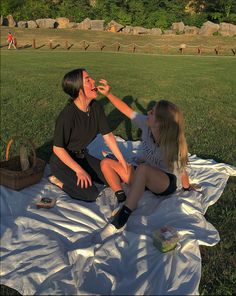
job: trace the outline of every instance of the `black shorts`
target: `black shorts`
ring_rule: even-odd
[[[162,192],[157,194],[157,193],[151,191],[149,188],[145,187],[145,190],[149,190],[150,191],[154,194],[158,196],[163,196],[171,194],[176,191],[177,187],[177,179],[175,175],[170,173],[164,172],[169,178],[169,185],[166,190]],[[134,169],[138,168],[136,167],[138,166],[134,166]]]

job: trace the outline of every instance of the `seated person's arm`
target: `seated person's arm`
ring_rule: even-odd
[[[66,150],[65,149],[61,147],[53,146],[53,151],[60,160],[76,173],[81,172],[79,171],[83,170],[77,162],[73,160]]]

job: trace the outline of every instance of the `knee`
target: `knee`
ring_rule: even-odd
[[[107,167],[108,169],[111,165],[111,160],[107,158],[103,158],[105,159],[101,160],[100,165],[100,167],[103,173],[107,170]]]

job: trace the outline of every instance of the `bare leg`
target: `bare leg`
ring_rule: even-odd
[[[137,208],[138,201],[139,201],[143,194],[146,186],[153,192],[157,193],[157,194],[162,192],[168,188],[169,184],[169,179],[167,175],[162,171],[145,164],[143,164],[138,166],[134,174],[134,177],[133,182],[130,188],[129,193],[126,200],[125,205],[126,206],[132,211]]]
[[[49,181],[53,184],[57,186],[62,189],[63,187],[63,183],[53,175],[52,175],[48,177]]]
[[[134,170],[132,166],[129,167],[128,173],[126,173],[123,167],[118,161],[110,159],[107,158],[102,160],[100,166],[101,164],[101,169],[106,180],[111,188],[114,192],[121,190],[122,190],[121,181],[128,184],[130,181]]]

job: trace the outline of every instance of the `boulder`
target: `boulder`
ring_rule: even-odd
[[[165,30],[164,29],[163,34],[168,35],[175,35],[175,32],[172,30]]]
[[[185,26],[183,22],[175,22],[177,23],[173,23],[171,27],[172,30],[177,33],[183,33],[184,29]]]
[[[208,21],[206,22],[205,22],[202,26],[199,31],[199,35],[208,36],[214,35],[212,34],[218,32],[218,31],[220,27],[219,25],[209,21]]]
[[[27,22],[27,27],[31,29],[37,28],[38,27],[35,21],[31,20]]]
[[[150,33],[153,35],[162,35],[162,30],[159,28],[152,28],[151,30],[150,28]]]
[[[67,24],[67,28],[71,28],[69,29],[74,28],[78,28],[78,24],[75,22],[70,22]]]
[[[220,23],[220,27],[219,31],[220,35],[225,36],[236,36],[236,25],[235,25],[228,23],[222,22],[224,23]]]
[[[91,20],[88,18],[87,18],[82,21],[83,22],[78,23],[78,29],[87,30],[91,29]]]
[[[113,20],[109,22],[107,26],[107,30],[113,32],[117,32],[121,31],[124,27],[124,26],[120,24]]]
[[[67,28],[69,23],[70,22],[68,18],[62,17],[58,17],[60,18],[56,18],[55,27],[58,28]]]
[[[51,29],[55,27],[56,20],[54,19],[49,18],[47,19],[38,19],[36,20],[36,24],[37,24],[39,28],[51,28]]]
[[[90,21],[91,23],[91,30],[96,30],[103,31],[104,29],[104,22],[106,21],[102,20],[92,20]]]
[[[134,35],[145,34],[150,34],[150,29],[145,28],[137,26],[135,27],[133,27],[133,33]]]
[[[8,15],[7,18],[8,26],[11,27],[15,27],[16,25],[16,23],[12,15]]]
[[[25,21],[19,21],[17,24],[18,27],[21,28],[26,28],[27,24],[27,22]]]
[[[190,35],[194,35],[198,34],[200,29],[198,27],[194,26],[185,26],[184,29],[184,33]]]
[[[129,34],[133,34],[133,27],[131,26],[127,26],[125,27],[120,31],[123,33]]]

